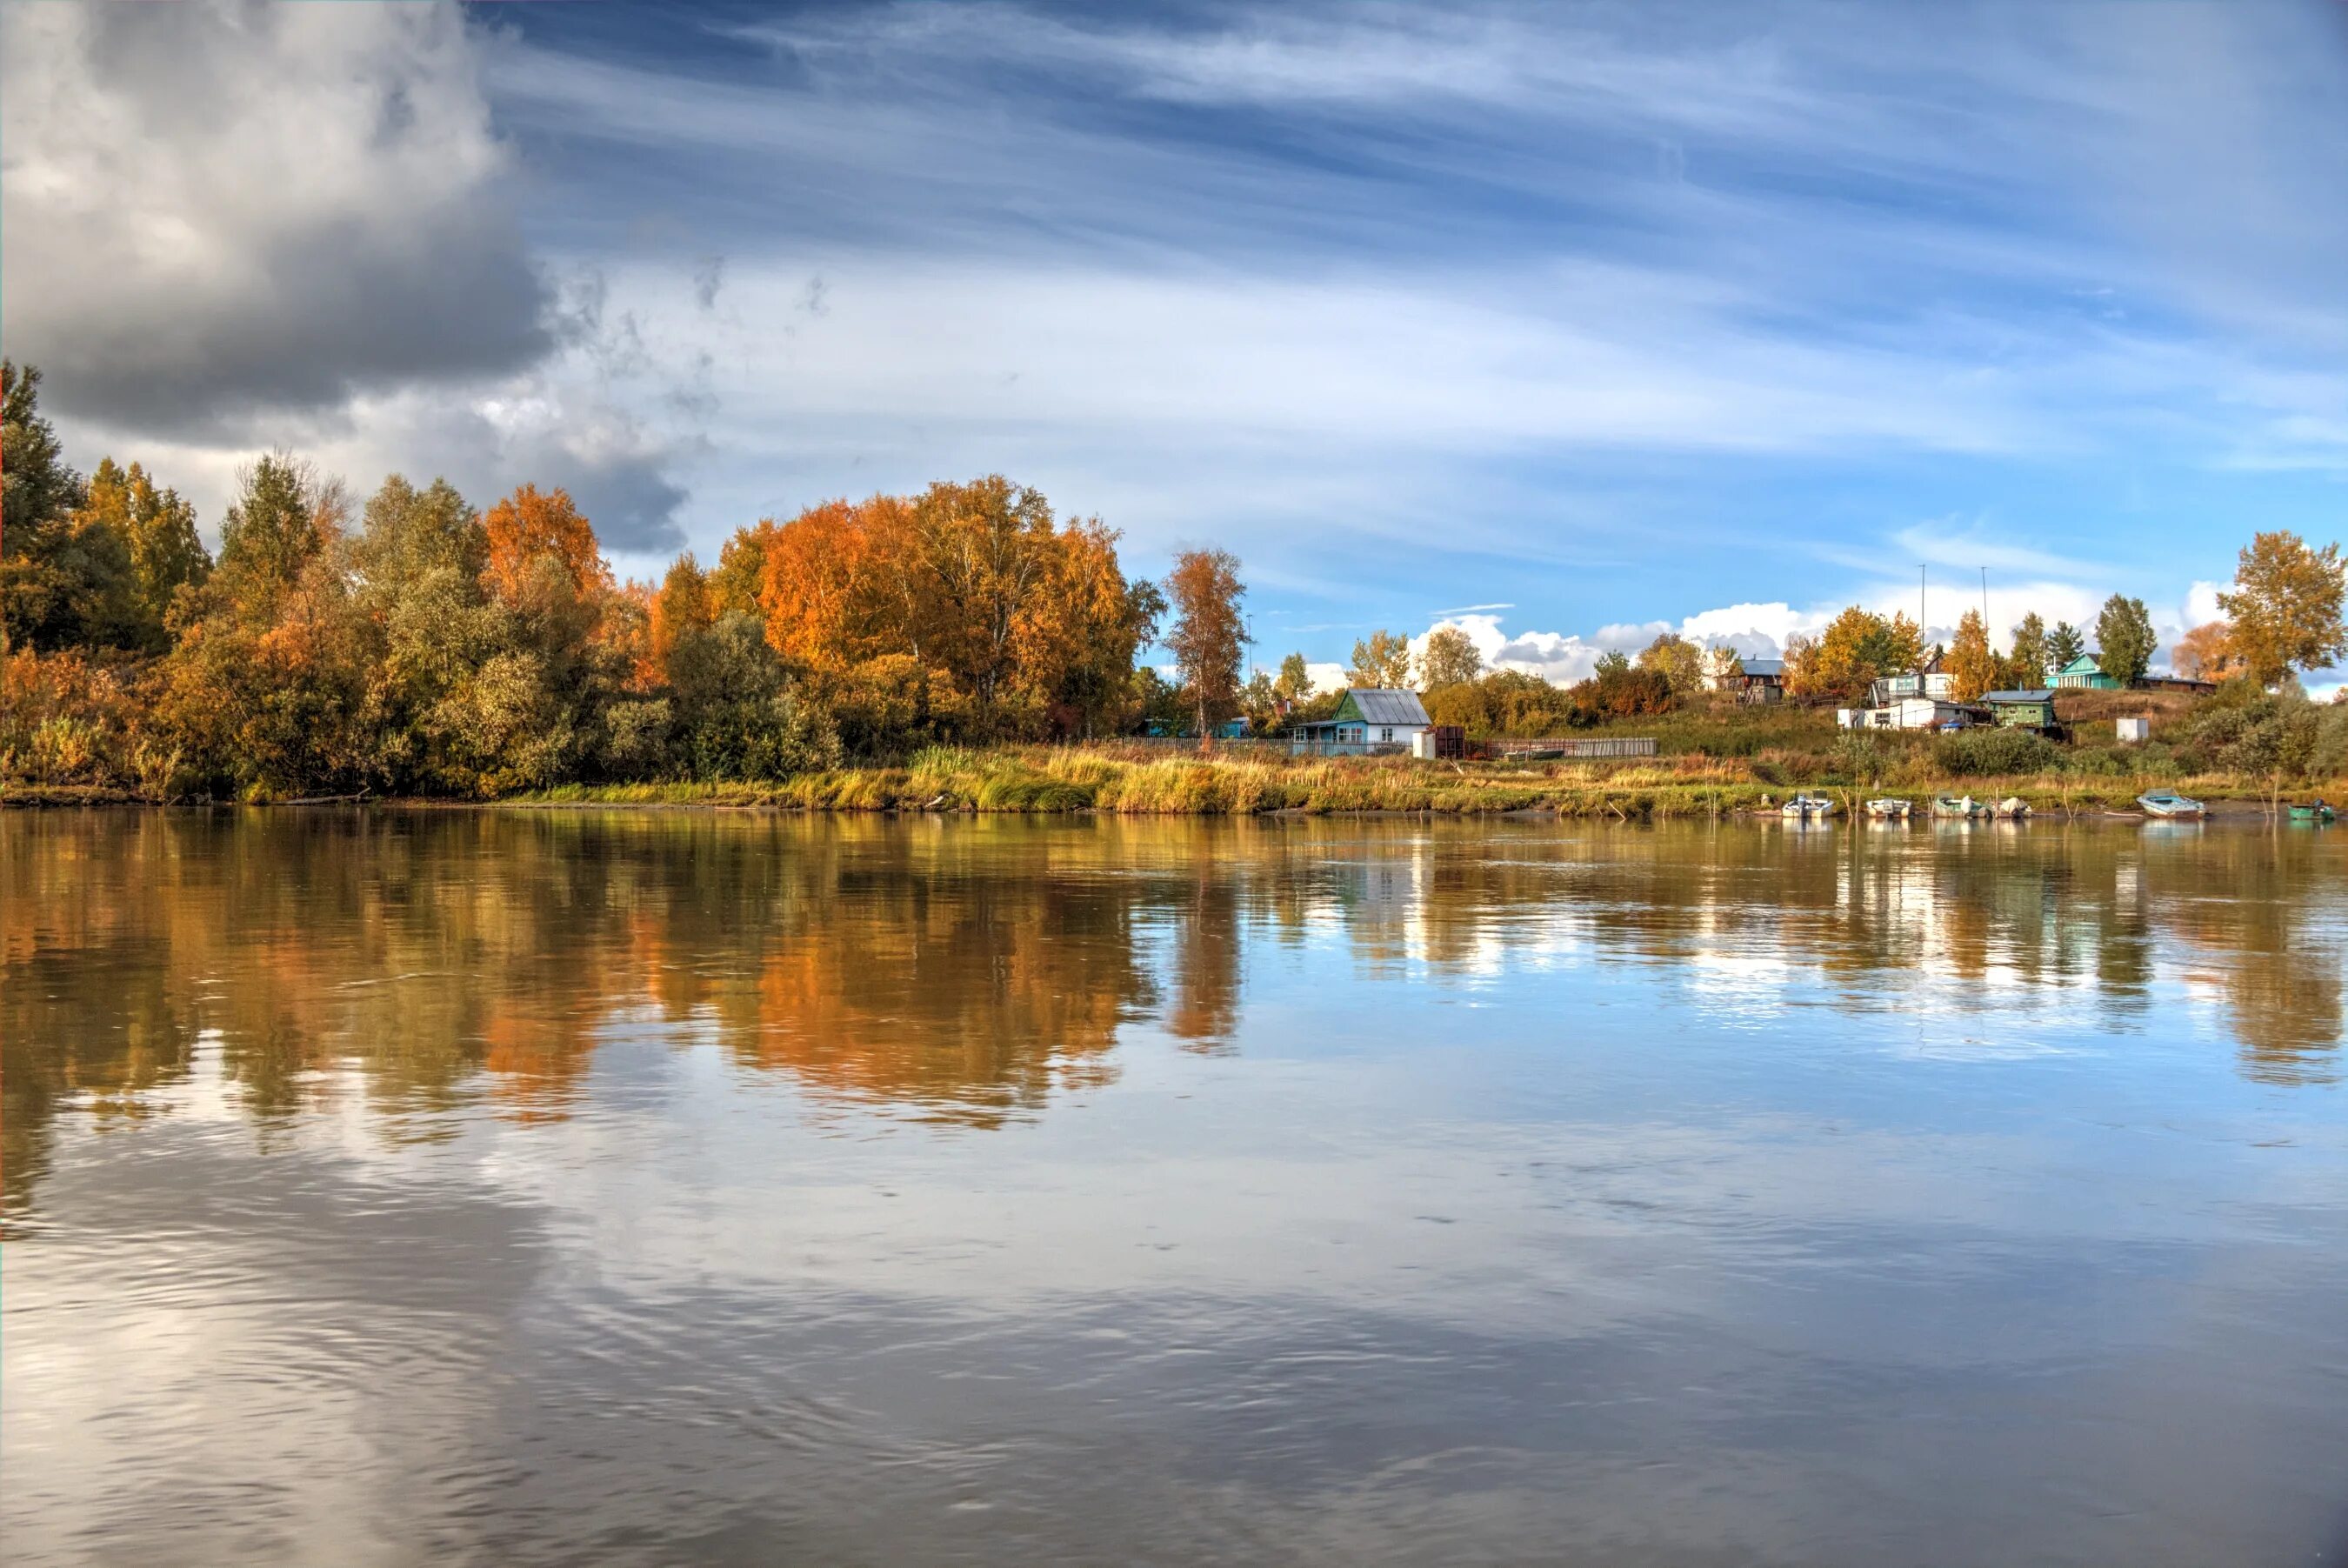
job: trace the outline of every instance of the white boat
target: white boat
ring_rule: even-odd
[[[1781,814],[1789,818],[1807,819],[1814,817],[1823,818],[1833,815],[1838,808],[1837,802],[1830,797],[1797,793],[1781,807]]]
[[[1905,820],[1912,814],[1913,803],[1903,798],[1879,798],[1868,800],[1864,805],[1869,816],[1876,819]]]
[[[2202,802],[2170,789],[2158,789],[2138,796],[2137,803],[2151,817],[2165,819],[2200,818],[2207,810]]]
[[[2029,817],[2032,813],[2029,804],[2017,797],[2010,797],[1998,802],[1993,810],[1993,814],[1997,818],[2004,820],[2018,820]]]

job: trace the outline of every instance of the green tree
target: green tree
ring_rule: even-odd
[[[2343,593],[2348,593],[2348,563],[2343,561],[2336,542],[2317,552],[2294,532],[2260,532],[2240,552],[2233,591],[2219,594],[2219,604],[2231,623],[2228,645],[2260,685],[2274,685],[2294,668],[2318,669],[2348,656],[2348,628],[2343,624]]]
[[[1376,688],[1401,688],[1408,685],[1410,675],[1410,655],[1407,637],[1396,633],[1377,629],[1365,640],[1358,640],[1354,647],[1349,672],[1350,683],[1356,686]]]
[[[1292,652],[1284,657],[1273,684],[1274,694],[1282,700],[1293,703],[1310,693],[1313,684],[1304,655],[1300,652]]]
[[[5,430],[0,432],[0,655],[15,644],[52,649],[80,644],[121,645],[137,640],[138,597],[135,570],[126,537],[100,521],[79,515],[86,493],[82,478],[65,462],[52,426],[38,411],[39,370],[0,358],[0,409],[5,409]]]
[[[2048,634],[2040,614],[2034,611],[2025,614],[2013,629],[2011,665],[2016,685],[2026,689],[2042,688],[2049,677]]]
[[[2143,677],[2158,643],[2145,603],[2139,598],[2128,598],[2116,593],[2106,600],[2097,621],[2098,661],[2105,674],[2126,685]]]
[[[2049,678],[2078,659],[2085,650],[2085,639],[2079,630],[2067,622],[2060,622],[2045,635],[2045,661]]]
[[[264,614],[338,534],[344,503],[339,483],[320,477],[308,464],[282,453],[266,454],[241,474],[240,493],[225,516],[217,577],[232,602]]]
[[[1474,681],[1483,674],[1483,662],[1478,648],[1464,630],[1455,625],[1438,625],[1429,632],[1419,659],[1420,684],[1426,690]]]

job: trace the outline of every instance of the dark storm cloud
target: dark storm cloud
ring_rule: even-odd
[[[490,129],[461,15],[438,7],[10,7],[0,20],[0,87],[5,87],[5,335],[11,356],[42,364],[55,408],[126,427],[201,438],[232,437],[264,414],[324,410],[371,391],[523,369],[551,352],[550,289],[513,219],[509,158]]]

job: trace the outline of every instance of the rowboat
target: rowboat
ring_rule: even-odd
[[[1831,797],[1797,793],[1785,803],[1780,811],[1786,817],[1802,819],[1832,816],[1838,809],[1837,803]]]
[[[1993,810],[1993,814],[1999,819],[2009,820],[2019,820],[2031,816],[2031,809],[2028,803],[2016,797],[2010,797],[1998,802]]]
[[[2334,808],[2319,799],[2312,803],[2291,805],[2288,808],[2289,819],[2293,821],[2326,824],[2334,821],[2336,814]]]
[[[2165,819],[2199,818],[2206,812],[2203,803],[2169,789],[2149,791],[2138,797],[2137,803],[2151,817]]]
[[[1869,816],[1876,819],[1905,820],[1911,815],[1912,802],[1903,798],[1880,798],[1868,800],[1864,805]]]
[[[1988,815],[1990,809],[1986,803],[1975,801],[1970,795],[1957,798],[1941,795],[1935,797],[1933,804],[1934,816],[1970,820]]]

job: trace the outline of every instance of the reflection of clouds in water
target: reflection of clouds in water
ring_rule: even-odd
[[[1567,1539],[1683,1560],[1900,1561],[1920,1539],[1961,1560],[2284,1560],[2325,1526],[2341,1407],[2304,1397],[2305,1369],[2332,1353],[2340,1152],[2316,1099],[2276,1095],[2339,1022],[2337,987],[2297,969],[2339,936],[2338,861],[2213,862],[2222,834],[2155,862],[2123,835],[1908,840],[1409,825],[1385,876],[1378,826],[608,821],[448,817],[378,840],[321,821],[224,845],[138,827],[129,856],[86,826],[10,842],[1,871],[11,1186],[39,1224],[9,1255],[5,1519],[13,1555],[108,1546],[125,1560],[350,1561],[723,1560],[1410,1562],[1553,1554]],[[2125,1026],[2158,1049],[2068,1066]]]

